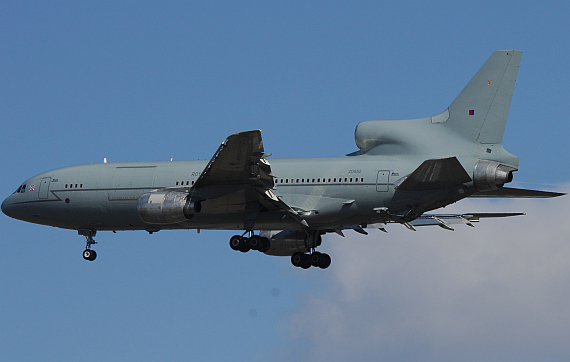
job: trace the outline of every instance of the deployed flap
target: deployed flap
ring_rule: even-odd
[[[511,188],[502,187],[497,189],[476,193],[468,197],[494,198],[550,198],[565,195],[565,193],[543,191]]]
[[[472,180],[455,156],[450,158],[429,160],[425,161],[397,187],[398,190],[405,191],[419,191],[440,189],[444,189],[460,185],[471,181]]]

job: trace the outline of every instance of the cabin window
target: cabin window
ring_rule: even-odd
[[[299,179],[296,179],[296,183],[299,183]]]
[[[364,182],[364,180],[365,179],[361,178],[361,182]]]
[[[331,182],[331,178],[329,178],[328,180],[329,184]]]
[[[82,188],[82,184],[80,184],[80,188]]]
[[[315,183],[315,179],[312,179],[312,183]]]
[[[288,183],[290,181],[287,179],[286,178],[285,183]]]

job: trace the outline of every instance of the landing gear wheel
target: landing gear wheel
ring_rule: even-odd
[[[240,247],[242,243],[242,237],[238,235],[235,235],[231,237],[229,242],[231,249],[236,250],[240,250]]]
[[[241,237],[239,249],[238,250],[244,253],[248,252],[251,248],[250,249],[249,239],[244,237]]]
[[[94,261],[95,260],[97,255],[95,251],[94,250],[86,249],[83,253],[83,258],[86,260],[90,261]]]
[[[261,237],[261,244],[259,249],[258,249],[259,251],[264,253],[268,251],[270,248],[270,241],[269,239],[265,237]]]
[[[317,267],[319,267],[322,263],[324,261],[323,254],[322,254],[319,252],[314,252],[308,257],[310,257],[310,261],[312,266]]]
[[[300,267],[302,263],[304,254],[300,252],[295,252],[291,257],[291,261],[292,265],[296,267]]]
[[[331,259],[329,255],[327,254],[322,254],[322,259],[323,259],[319,266],[320,268],[325,269],[329,267],[331,263]]]
[[[259,250],[261,246],[261,237],[257,235],[252,235],[248,240],[248,245],[251,250]]]
[[[307,269],[311,267],[311,260],[310,255],[304,254],[302,254],[302,260],[300,266],[303,269]]]

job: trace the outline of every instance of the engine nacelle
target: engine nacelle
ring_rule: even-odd
[[[473,176],[474,185],[478,191],[485,191],[498,189],[504,185],[504,184],[512,181],[513,177],[512,172],[518,170],[510,166],[504,165],[496,161],[483,160],[479,160],[475,166]]]
[[[303,253],[308,251],[312,248],[319,246],[321,243],[321,237],[319,233],[314,231],[308,232],[297,230],[293,230],[289,231],[261,231],[259,236],[268,238],[270,241],[270,249],[264,253],[268,255],[281,256],[289,256],[296,252],[301,252]]]
[[[201,206],[200,202],[192,200],[187,193],[172,191],[160,191],[142,194],[138,200],[137,207],[138,214],[141,220],[150,224],[170,224],[179,223],[188,220],[195,214],[201,212]]]

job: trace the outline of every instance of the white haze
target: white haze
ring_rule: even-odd
[[[314,280],[315,288],[301,296],[297,309],[284,321],[284,333],[289,342],[282,357],[295,355],[300,360],[476,361],[570,360],[570,212],[570,199],[566,196],[555,199],[539,200],[464,200],[442,212],[528,212],[526,216],[481,221],[473,228],[458,224],[453,233],[437,227],[424,227],[412,232],[399,225],[388,225],[388,235],[374,229],[368,237],[347,231],[347,237],[327,236],[322,249],[332,256],[333,264],[327,271],[311,270],[304,277]]]

